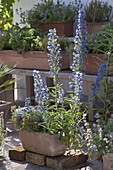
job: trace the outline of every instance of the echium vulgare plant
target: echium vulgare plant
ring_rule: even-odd
[[[92,97],[91,101],[93,104],[95,113],[101,114],[100,115],[101,122],[106,121],[107,121],[110,116],[113,112],[113,103],[112,105],[113,97],[112,93],[113,91],[113,81],[110,77],[113,73],[112,67],[113,63],[113,55],[112,51],[113,45],[110,37],[108,40],[108,51],[107,51],[104,53],[106,58],[106,62],[104,62],[101,64],[97,74],[96,79],[93,85],[92,90]],[[109,36],[111,36],[110,34]],[[113,41],[113,38],[112,39]]]
[[[85,10],[81,8],[81,5],[80,8],[78,12],[78,29],[76,31],[76,35],[74,39],[74,45],[75,43],[74,47],[73,58],[73,62],[71,68],[73,72],[73,76],[69,78],[71,79],[71,83],[70,81],[70,87],[73,91],[73,93],[76,93],[76,96],[72,96],[75,97],[73,101],[75,102],[79,102],[81,97],[82,91],[83,75],[83,69],[84,71],[83,62],[83,58],[86,57],[86,31]]]
[[[33,72],[34,80],[34,86],[35,100],[36,104],[35,106],[31,106],[31,102],[30,97],[27,97],[25,101],[25,107],[20,108],[20,106],[17,110],[16,107],[13,107],[12,110],[13,113],[12,118],[16,128],[19,129],[23,129],[29,131],[41,131],[42,127],[38,124],[42,122],[42,114],[40,113],[46,112],[46,106],[48,98],[48,89],[46,85],[42,80],[40,75],[38,71],[34,70]]]
[[[112,127],[113,121],[113,81],[111,77],[110,76],[112,73],[113,59],[113,55],[112,50],[113,46],[110,36],[110,39],[108,39],[108,44],[109,50],[105,52],[106,58],[106,62],[101,64],[97,74],[96,79],[93,85],[91,104],[92,105],[94,109],[94,113],[95,123],[93,124],[93,128],[91,129],[88,124],[86,124],[87,130],[87,134],[86,132],[87,137],[86,137],[88,145],[89,153],[94,155],[94,151],[97,155],[97,156],[101,157],[107,153],[112,152],[113,152],[113,125]]]
[[[50,29],[48,35],[48,49],[50,58],[49,62],[50,68],[50,72],[51,76],[53,79],[53,87],[48,88],[46,84],[43,82],[41,77],[39,73],[39,71],[34,70],[33,72],[34,82],[34,86],[35,98],[36,106],[29,106],[28,104],[30,103],[29,98],[25,101],[27,101],[26,106],[28,107],[17,109],[13,113],[13,118],[14,122],[17,126],[16,126],[18,129],[36,131],[45,133],[55,135],[61,140],[65,142],[68,146],[70,148],[74,146],[74,144],[78,144],[79,148],[82,144],[83,140],[80,129],[79,127],[83,119],[83,115],[86,111],[85,109],[81,108],[80,99],[83,87],[82,84],[82,66],[78,66],[83,64],[83,62],[78,60],[78,55],[80,58],[82,61],[83,51],[81,52],[83,49],[82,43],[84,43],[84,41],[82,41],[83,34],[86,32],[82,30],[86,27],[81,27],[81,34],[80,38],[75,37],[75,45],[76,49],[73,58],[74,56],[72,67],[71,66],[73,76],[71,77],[70,82],[70,86],[71,92],[67,98],[64,92],[62,84],[59,81],[60,63],[62,58],[60,45],[58,43],[58,38],[56,34],[56,29]],[[82,14],[84,17],[84,11],[81,10],[78,14],[82,13],[79,17],[79,22],[84,22],[85,17],[83,18],[82,18]],[[30,125],[33,124],[33,126],[28,126],[29,128],[26,126],[30,124]],[[85,25],[81,23],[82,26]],[[15,119],[16,119],[16,123],[15,123]],[[82,19],[80,19],[81,16]],[[78,51],[76,50],[79,49]],[[33,123],[34,120],[34,125]]]

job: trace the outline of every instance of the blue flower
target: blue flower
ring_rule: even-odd
[[[27,97],[25,100],[25,107],[30,105],[31,104],[30,97]]]
[[[60,68],[60,61],[62,57],[61,55],[61,51],[60,44],[58,44],[58,36],[56,34],[56,29],[54,28],[55,29],[50,29],[48,35],[48,44],[47,48],[50,54],[47,54],[51,57],[50,58],[48,62],[50,67],[50,73],[53,77],[53,81],[56,82],[58,79]]]
[[[19,114],[17,114],[17,119],[20,120],[22,119],[22,116]]]
[[[108,67],[107,63],[102,63],[100,66],[100,67],[96,76],[96,79],[93,85],[92,90],[92,99],[90,100],[94,100],[97,92],[98,92],[99,89],[102,81],[106,76],[106,75],[108,71]]]
[[[35,100],[36,103],[40,109],[40,111],[45,110],[45,106],[48,99],[48,94],[49,96],[48,91],[47,85],[43,82],[43,81],[39,73],[39,71],[34,70],[33,72],[34,82],[34,86]]]
[[[76,31],[76,35],[74,39],[74,45],[73,60],[72,64],[70,68],[71,68],[73,74],[74,75],[70,77],[70,79],[69,86],[73,93],[73,102],[78,103],[79,105],[82,94],[83,86],[83,72],[84,68],[83,63],[84,65],[83,59],[86,55],[86,27],[85,14],[85,10],[81,8],[81,5],[79,5],[80,9],[79,7],[78,18],[78,29]]]

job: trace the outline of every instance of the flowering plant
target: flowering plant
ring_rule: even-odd
[[[81,99],[83,84],[82,85],[83,69],[82,65],[83,63],[83,53],[86,51],[83,51],[85,34],[85,15],[84,10],[80,10],[78,18],[79,26],[76,32],[75,43],[74,47],[75,51],[73,54],[73,63],[71,67],[73,75],[70,77],[70,81],[69,86],[71,91],[68,97],[65,97],[65,93],[63,89],[62,85],[59,81],[59,75],[60,67],[59,62],[61,58],[61,50],[60,45],[58,42],[58,38],[56,34],[56,29],[49,30],[48,37],[48,49],[50,58],[49,62],[50,68],[50,73],[53,79],[54,86],[49,89],[46,84],[42,80],[39,71],[33,70],[34,83],[34,87],[35,97],[36,106],[30,106],[30,101],[28,98],[24,108],[19,108],[13,111],[12,118],[15,125],[17,129],[22,130],[36,131],[45,133],[55,135],[61,140],[65,141],[65,142],[70,148],[75,144],[82,145],[80,144],[84,141],[79,127],[82,121],[83,115],[86,111],[86,109],[81,107]]]
[[[113,153],[113,125],[112,127],[113,121],[113,115],[111,115],[111,118],[109,118],[104,122],[102,124],[101,119],[101,115],[97,114],[96,116],[97,118],[95,119],[97,119],[95,124],[92,126],[94,127],[92,136],[93,138],[93,152],[95,152],[97,156],[101,158],[102,156],[107,154],[108,153]]]
[[[25,13],[25,12],[20,11],[21,13],[20,12],[20,17],[23,19],[20,21],[25,23],[27,21],[28,23],[45,22],[57,21],[58,22],[74,20],[75,15],[77,15],[77,7],[76,3],[72,2],[70,2],[67,6],[64,1],[63,3],[62,1],[62,3],[58,0],[57,1],[55,4],[53,0],[40,0],[43,2],[36,4],[38,5],[34,5],[34,7],[30,10]],[[19,15],[18,9],[17,12]]]
[[[102,119],[100,118],[102,118],[101,114],[96,113],[95,116],[95,123],[93,123],[92,127],[92,129],[90,125],[86,120],[86,115],[84,115],[84,126],[80,128],[83,132],[85,127],[86,131],[85,133],[84,133],[86,142],[85,142],[87,146],[88,152],[90,157],[95,157],[96,155],[98,159],[102,160],[102,156],[106,155],[108,153],[113,153],[113,125],[112,127],[113,121],[113,115],[109,116],[111,117],[106,120],[107,121],[102,121]]]
[[[108,76],[112,73],[113,59],[112,46],[112,42],[109,38],[108,40],[108,52],[107,50],[105,54],[106,54],[107,60],[106,62],[101,64],[97,74],[96,79],[93,85],[92,97],[91,102],[90,104],[94,107],[95,121],[95,122],[93,125],[93,129],[90,129],[88,124],[86,124],[87,130],[88,133],[86,133],[87,137],[86,136],[89,152],[94,155],[94,151],[99,157],[101,157],[107,153],[112,152],[113,152],[113,125],[112,127],[113,119],[113,102],[112,104],[113,98],[113,80]]]

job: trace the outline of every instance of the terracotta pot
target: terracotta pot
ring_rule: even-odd
[[[87,56],[84,60],[85,69],[85,73],[91,75],[96,75],[98,72],[100,65],[101,64],[107,61],[107,59],[104,54],[87,54]]]
[[[20,138],[23,146],[25,150],[30,151],[35,153],[44,154],[42,155],[53,156],[51,157],[56,156],[63,155],[65,153],[66,149],[66,145],[62,142],[56,137],[54,135],[50,135],[44,134],[37,132],[33,132],[21,131],[20,133],[19,131]]]
[[[107,153],[107,154],[103,156],[103,162],[104,170],[113,170],[113,153]]]
[[[51,29],[56,28],[57,32],[57,35],[60,36],[73,36],[73,25],[74,21],[65,21],[63,22],[49,22],[45,23],[47,22],[41,23],[31,23],[31,26],[36,29],[37,28],[41,30],[42,31],[48,32],[50,28]]]
[[[102,27],[102,26],[106,24],[106,25],[110,22],[96,22],[93,24],[92,22],[88,22],[86,23],[87,25],[87,32],[90,34],[94,34],[100,31]]]
[[[48,63],[49,57],[47,52],[41,51],[30,51],[23,54],[16,54],[18,53],[12,50],[3,50],[1,51],[0,52],[0,59],[2,59],[6,64],[14,66],[16,63],[16,68],[34,69],[43,70],[50,70],[49,64]],[[62,51],[61,68],[63,70],[68,69],[69,67],[69,57],[67,53],[65,52],[67,51]]]

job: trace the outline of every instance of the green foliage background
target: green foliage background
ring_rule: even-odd
[[[17,1],[15,0],[1,0],[0,7],[0,30],[6,30],[11,27],[12,23],[13,23],[13,4]]]

